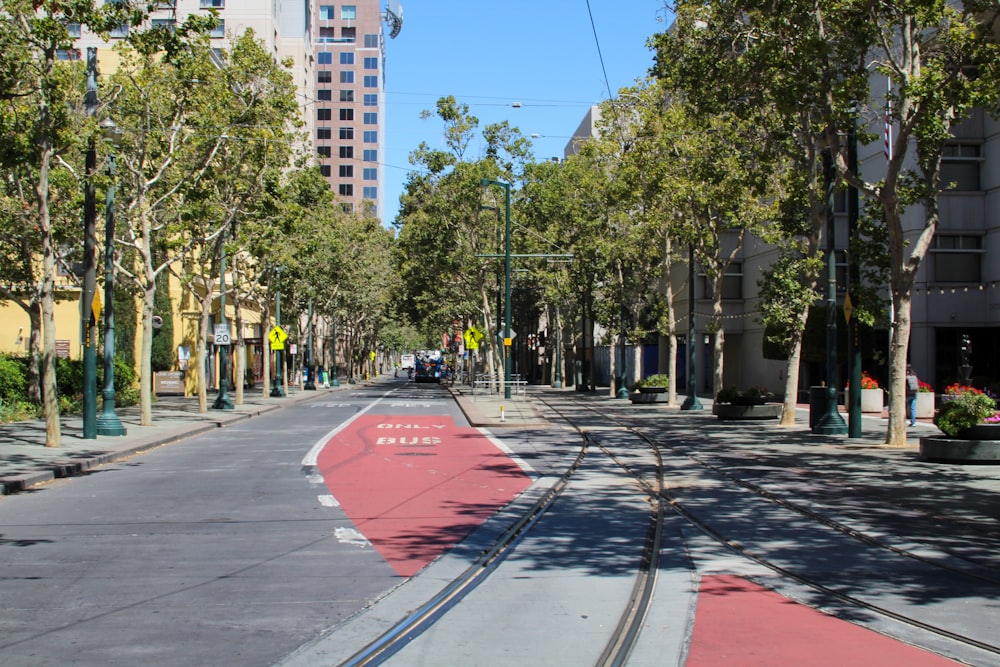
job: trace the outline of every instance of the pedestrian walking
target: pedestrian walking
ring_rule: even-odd
[[[919,379],[915,373],[911,365],[908,364],[906,368],[905,391],[908,412],[909,414],[910,426],[915,426],[916,422],[916,417],[917,395],[919,391]]]

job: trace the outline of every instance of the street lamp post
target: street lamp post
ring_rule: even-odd
[[[303,386],[303,390],[316,390],[316,385],[314,379],[315,369],[313,359],[313,300],[310,298],[308,309],[308,317],[307,324],[308,328],[307,337],[307,354],[306,358],[307,362],[306,366],[307,370],[307,380]]]
[[[332,357],[332,372],[331,387],[339,387],[340,385],[338,378],[337,359],[337,341],[336,318],[336,313],[335,311],[331,319],[332,333],[332,348],[333,352]]]
[[[504,288],[505,298],[504,315],[505,319],[503,339],[504,355],[504,398],[511,399],[511,357],[509,348],[511,344],[511,246],[510,183],[488,179],[481,179],[481,186],[497,185],[505,189],[505,231],[504,254]]]
[[[226,340],[225,344],[219,345],[219,371],[220,379],[217,397],[212,406],[213,409],[232,410],[236,407],[228,395],[229,367],[229,344],[231,340]],[[225,310],[226,302],[226,284],[225,280],[226,262],[225,246],[226,238],[225,232],[221,240],[220,253],[220,323],[228,327]]]
[[[95,305],[100,309],[96,288],[96,197],[94,180],[97,163],[95,136],[88,137],[88,147],[85,160],[84,230],[83,282],[81,296],[81,316],[83,347],[82,353],[83,369],[83,419],[82,438],[87,439],[97,439],[96,325]],[[85,107],[87,115],[93,117],[97,112],[99,104],[97,81],[97,47],[87,47]]]
[[[811,429],[815,433],[830,435],[842,435],[847,433],[847,425],[838,410],[837,345],[836,273],[835,250],[835,222],[833,212],[834,182],[833,173],[833,158],[827,150],[824,154],[824,167],[827,190],[827,276],[828,288],[827,292],[826,363],[826,401],[824,413]]]
[[[562,343],[561,332],[562,328],[558,303],[555,307],[555,352],[554,359],[555,363],[554,378],[552,385],[553,388],[562,388],[561,359]]]
[[[695,369],[697,355],[696,351],[695,308],[695,294],[694,245],[689,243],[688,282],[688,323],[687,346],[688,350],[687,377],[687,396],[680,410],[702,410],[703,406],[697,396],[697,383]]]
[[[861,398],[862,357],[859,338],[859,319],[848,314],[848,344],[850,367],[850,389],[847,396],[848,406],[848,438],[858,438],[862,437],[862,421]],[[855,246],[859,211],[859,193],[857,188],[852,185],[848,190],[847,208],[848,212],[848,236],[850,246]],[[849,247],[849,262],[848,279],[850,290],[848,294],[852,309],[857,306],[857,289],[860,284],[860,268],[857,255],[856,247]],[[857,174],[858,161],[857,142],[857,121],[856,116],[852,121],[848,136],[848,170]]]
[[[282,342],[282,349],[275,350],[275,364],[276,368],[275,379],[275,383],[270,392],[270,397],[285,397],[283,359],[284,351]],[[275,316],[276,326],[280,327],[281,316],[280,283],[281,266],[275,267],[276,281],[277,288],[275,294]]]
[[[111,148],[108,158],[107,174],[110,178],[106,193],[104,264],[104,341],[103,362],[104,378],[102,394],[103,401],[101,414],[96,417],[96,431],[97,435],[118,436],[126,435],[126,431],[115,411],[114,362],[115,347],[114,328],[114,255],[113,250],[115,231],[115,221],[114,217],[116,162],[115,148],[120,140],[121,131],[109,117],[100,122]]]

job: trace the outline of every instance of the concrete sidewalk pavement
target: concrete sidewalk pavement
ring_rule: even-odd
[[[116,413],[126,430],[125,436],[99,436],[95,439],[83,439],[82,434],[83,423],[80,415],[63,416],[61,420],[62,446],[58,448],[45,447],[46,426],[44,420],[37,420],[0,424],[0,496],[20,492],[55,479],[80,475],[93,468],[136,453],[222,427],[233,422],[257,416],[282,407],[320,397],[329,390],[309,391],[289,388],[289,396],[280,398],[263,397],[259,391],[244,393],[244,404],[235,406],[233,410],[217,410],[210,408],[215,396],[210,395],[208,413],[198,413],[197,397],[164,396],[153,403],[153,425],[141,427],[139,405],[116,408]]]

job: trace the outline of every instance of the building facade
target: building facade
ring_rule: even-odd
[[[323,0],[313,6],[312,37],[315,54],[315,78],[312,89],[315,152],[320,168],[345,210],[381,215],[384,208],[384,197],[382,157],[385,139],[385,26],[390,28],[390,35],[396,35],[402,14],[398,7],[391,7],[384,16],[377,0],[356,0],[351,4],[325,4]]]

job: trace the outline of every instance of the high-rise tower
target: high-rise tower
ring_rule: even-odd
[[[402,12],[397,2],[391,0],[383,14],[378,0],[354,0],[352,4],[323,4],[328,0],[320,0],[316,5],[312,29],[315,60],[314,116],[314,141],[318,162],[332,189],[345,208],[359,212],[370,206],[374,215],[381,215],[384,205],[382,156],[385,142],[384,85],[385,37],[395,37],[401,26]]]

